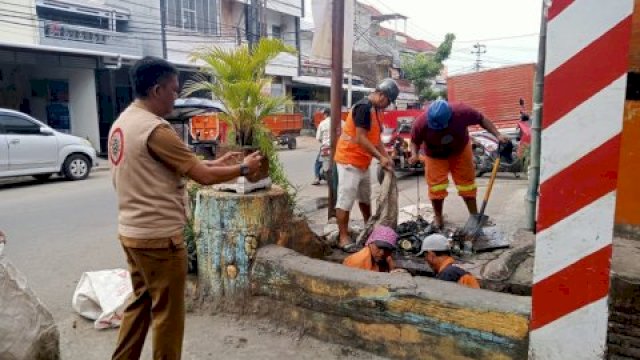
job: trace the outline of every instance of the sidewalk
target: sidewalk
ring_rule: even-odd
[[[382,360],[382,357],[344,346],[323,342],[307,336],[302,332],[279,328],[267,321],[227,315],[208,315],[187,313],[182,360],[222,359],[245,360],[305,360],[328,359],[363,359]],[[118,329],[104,330],[94,330],[92,322],[73,315],[69,320],[58,323],[61,336],[62,360],[96,360],[109,358],[115,347]],[[151,339],[148,335],[141,359],[151,359]]]

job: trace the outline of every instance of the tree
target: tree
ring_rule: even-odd
[[[443,43],[439,46],[434,54],[428,54],[422,53],[412,56],[406,56],[403,58],[402,67],[406,79],[410,80],[414,86],[420,101],[428,100],[432,100],[442,95],[441,93],[432,89],[432,81],[442,70],[444,66],[443,62],[450,56],[455,35],[450,33],[445,36]]]

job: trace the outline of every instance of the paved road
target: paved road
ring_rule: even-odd
[[[80,275],[86,271],[126,267],[122,251],[116,238],[117,222],[116,203],[108,172],[94,172],[88,180],[77,182],[70,182],[55,178],[43,184],[23,178],[9,183],[0,181],[0,227],[9,235],[5,252],[11,261],[26,275],[30,285],[52,312],[61,329],[62,335],[63,359],[93,359],[106,358],[115,341],[116,331],[93,331],[90,322],[81,319],[71,310],[71,298]],[[271,354],[282,359],[307,358],[319,353],[332,354],[326,358],[343,358],[343,348],[319,342],[301,347],[289,341],[290,333],[254,332],[251,324],[238,325],[223,318],[206,318],[190,316],[187,322],[186,338],[189,345],[189,359],[207,358],[211,348],[214,355],[226,347],[224,336],[231,336],[232,342],[239,336],[248,338],[250,345],[241,358],[260,357],[265,343],[278,344],[281,348],[273,349]],[[527,182],[513,179],[512,175],[506,175],[497,183],[488,212],[509,231],[515,230],[523,221],[523,198]],[[316,156],[317,146],[313,139],[306,138],[299,142],[300,148],[294,151],[283,150],[280,154],[291,181],[300,187],[302,200],[317,196],[326,196],[327,186],[311,186],[313,162]],[[417,177],[407,176],[399,182],[401,206],[417,203]],[[446,204],[450,221],[463,222],[466,216],[462,202],[452,195]],[[426,188],[420,176],[420,197],[424,203]],[[326,210],[320,210],[314,218],[326,220]],[[214,340],[206,335],[214,332],[218,335]],[[482,189],[486,178],[478,181]],[[295,356],[290,350],[295,348]]]
[[[57,177],[46,183],[39,183],[28,178],[22,178],[9,181],[3,180],[0,186],[0,227],[9,236],[5,251],[18,268],[26,275],[34,289],[43,299],[59,321],[73,314],[69,304],[79,276],[86,271],[126,266],[121,249],[115,237],[117,230],[117,213],[116,200],[108,172],[94,172],[87,181],[69,182]],[[312,180],[312,163],[315,159],[315,149],[306,146],[303,139],[300,149],[292,151],[286,150],[281,151],[282,160],[293,183],[297,185],[308,185]],[[321,192],[325,192],[327,187],[322,187]]]
[[[26,275],[31,285],[51,310],[58,321],[73,314],[70,305],[72,295],[78,279],[83,272],[98,269],[121,267],[126,265],[115,237],[116,231],[116,203],[108,172],[95,172],[88,180],[77,182],[69,182],[62,179],[55,179],[43,185],[33,181],[21,181],[14,184],[0,186],[0,226],[8,236],[8,243],[4,250],[14,264]]]
[[[68,360],[107,359],[115,345],[117,330],[98,331],[93,329],[92,323],[77,316],[71,308],[71,298],[82,272],[127,266],[117,239],[117,220],[116,201],[108,172],[94,172],[87,181],[71,182],[55,178],[43,184],[24,178],[0,181],[0,228],[8,235],[8,243],[4,250],[9,259],[25,274],[31,287],[52,312],[61,332],[62,358]],[[316,359],[320,353],[323,359],[381,359],[368,354],[344,347],[326,343],[288,331],[278,329],[264,322],[241,321],[225,316],[202,316],[188,314],[185,333],[184,359],[214,359],[220,356],[230,359]],[[308,181],[309,172],[303,171],[315,155],[302,149],[294,151],[283,150],[283,158],[294,182],[301,184]],[[148,339],[143,358],[151,358]]]

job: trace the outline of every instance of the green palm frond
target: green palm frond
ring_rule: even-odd
[[[231,49],[217,47],[203,48],[196,51],[190,57],[192,61],[203,63],[200,73],[192,80],[185,83],[182,96],[187,96],[197,92],[207,92],[214,100],[221,101],[227,112],[218,114],[219,119],[228,124],[229,128],[227,139],[234,145],[243,146],[247,145],[258,146],[263,154],[270,160],[270,175],[275,183],[280,185],[291,194],[290,200],[295,196],[293,188],[287,179],[269,131],[263,124],[264,118],[280,111],[291,102],[289,98],[281,96],[272,96],[264,92],[271,79],[265,74],[267,65],[281,53],[295,54],[295,48],[284,44],[281,40],[262,38],[250,52],[248,46],[241,46]]]
[[[204,91],[210,94],[212,98],[221,102],[227,110],[227,114],[219,115],[221,119],[229,124],[235,131],[240,145],[251,145],[261,132],[254,130],[262,125],[262,121],[265,117],[275,113],[290,101],[285,97],[273,97],[263,92],[270,79],[265,73],[267,65],[281,53],[296,53],[294,48],[284,44],[280,39],[260,39],[251,52],[247,46],[241,46],[231,49],[218,47],[204,48],[194,52],[191,56],[191,61],[199,61],[203,63],[202,73],[195,80],[189,81],[184,86],[183,95],[187,96],[196,92]]]

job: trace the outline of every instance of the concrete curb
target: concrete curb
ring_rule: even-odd
[[[105,172],[110,170],[109,167],[99,166],[94,168],[93,167],[92,172]]]
[[[317,197],[301,202],[297,207],[300,212],[304,214],[308,214],[328,207],[329,203],[328,197]]]
[[[432,279],[362,271],[306,257],[291,250],[275,246],[269,246],[259,249],[251,274],[252,303],[256,314],[266,316],[290,326],[301,327],[312,335],[324,340],[362,348],[380,355],[401,359],[437,358],[442,359],[521,359],[527,357],[530,298],[467,288],[458,285]]]

